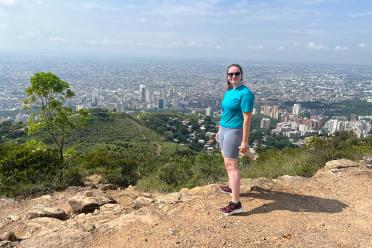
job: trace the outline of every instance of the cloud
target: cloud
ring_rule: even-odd
[[[15,0],[0,0],[0,6],[5,6],[5,7],[9,6],[13,6],[17,4],[17,1]]]
[[[64,41],[66,40],[61,37],[53,37],[49,38],[49,41],[58,42],[66,42]]]
[[[253,50],[263,50],[264,48],[264,46],[262,45],[250,45],[246,48]]]
[[[90,45],[121,45],[124,43],[120,41],[116,41],[105,39],[101,40],[91,40],[87,42]]]
[[[361,43],[357,45],[361,48],[365,48],[367,45],[365,43]]]
[[[309,50],[319,50],[326,49],[326,47],[325,46],[321,44],[317,44],[314,42],[309,42],[309,43],[305,45],[305,48]]]
[[[40,34],[29,30],[25,31],[22,35],[17,36],[18,39],[35,38],[40,38]]]
[[[38,1],[36,1],[36,4],[43,4],[45,2],[41,0]]]
[[[0,30],[6,29],[7,27],[7,25],[5,24],[0,24]]]
[[[337,46],[333,49],[336,51],[344,51],[349,50],[349,47],[345,46]]]

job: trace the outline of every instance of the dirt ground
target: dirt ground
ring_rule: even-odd
[[[210,185],[193,189],[184,189],[177,193],[169,195],[154,192],[150,193],[141,192],[133,187],[129,189],[109,190],[105,192],[114,198],[123,209],[122,214],[104,218],[105,228],[99,226],[74,241],[67,243],[59,242],[56,247],[318,247],[361,247],[368,248],[372,247],[372,170],[366,166],[343,160],[343,166],[334,165],[326,166],[311,178],[283,176],[277,179],[241,179],[241,201],[245,209],[242,214],[226,217],[217,210],[229,202],[231,196],[217,192],[216,185]],[[29,209],[34,206],[37,200],[12,201],[6,198],[0,201],[0,215],[2,219],[0,227],[0,234],[6,231],[15,230],[19,233],[26,231],[27,226],[23,217]],[[53,200],[51,205],[68,209],[67,198],[75,194],[74,189],[62,192],[56,192],[51,196]],[[20,247],[36,247],[41,244],[46,244],[40,231],[15,244]],[[155,201],[133,207],[134,199],[145,196]]]

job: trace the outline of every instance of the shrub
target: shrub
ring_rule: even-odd
[[[192,175],[192,171],[191,169],[193,162],[190,158],[191,157],[175,157],[173,160],[159,167],[158,172],[158,176],[160,180],[166,183],[166,184],[175,188],[181,186],[187,182],[191,177]]]
[[[7,143],[0,145],[0,152],[1,156],[0,163],[0,190],[1,194],[10,196],[30,194],[31,193],[47,192],[71,185],[81,185],[81,177],[77,168],[72,167],[66,167],[64,163],[60,160],[58,152],[54,149],[49,148],[43,143],[32,140],[24,144]]]
[[[87,153],[80,158],[80,165],[83,169],[87,170],[86,174],[101,174],[105,182],[114,184],[122,186],[127,186],[131,184],[136,184],[139,177],[138,170],[139,165],[139,161],[136,161],[134,157],[127,157],[124,153],[112,151],[105,148],[100,147],[92,150]]]

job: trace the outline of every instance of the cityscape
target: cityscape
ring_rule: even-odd
[[[51,71],[70,84],[76,95],[67,104],[75,110],[97,108],[103,108],[112,111],[129,113],[155,111],[172,111],[186,113],[197,113],[212,117],[217,123],[220,113],[220,103],[225,90],[225,78],[226,62],[190,61],[135,61],[127,62],[116,59],[112,60],[56,59],[10,59],[2,58],[0,62],[0,121],[12,120],[17,121],[27,121],[28,113],[22,110],[22,100],[25,96],[24,90],[30,83],[30,77],[37,71]],[[301,105],[302,102],[311,102],[336,103],[355,100],[372,103],[372,66],[344,65],[298,64],[260,63],[247,62],[242,64],[245,82],[255,93],[255,107],[252,114],[263,114],[260,124],[260,129],[270,129],[273,135],[283,135],[298,143],[303,138],[324,133],[333,134],[338,131],[351,131],[359,138],[368,136],[371,132],[372,109],[366,110],[367,114],[359,115],[352,113],[342,116],[327,116],[324,109],[310,109]],[[208,138],[213,137],[213,133],[208,132]],[[201,144],[207,142],[199,137]]]

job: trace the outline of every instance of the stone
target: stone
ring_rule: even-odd
[[[20,219],[19,216],[15,215],[8,215],[8,219],[14,222],[14,221],[18,221]]]
[[[133,202],[133,208],[137,209],[140,208],[145,205],[148,205],[155,201],[153,198],[143,197],[137,197]]]
[[[21,239],[18,238],[14,233],[15,232],[4,232],[4,233],[0,235],[0,240],[2,241],[6,241],[17,242],[21,240]]]
[[[105,195],[102,191],[98,190],[93,190],[91,191],[83,192],[82,194],[80,193],[68,199],[68,203],[70,204],[72,212],[76,214],[79,213],[89,213],[94,212],[95,209],[99,209],[102,205],[109,203],[117,203],[112,197]]]
[[[156,198],[156,201],[159,203],[167,203],[172,204],[183,201],[182,200],[182,194],[178,192],[173,193],[167,194],[166,195]]]
[[[49,207],[45,207],[43,208],[35,208],[29,211],[26,216],[27,219],[32,219],[42,217],[46,217],[53,218],[61,220],[65,220],[67,219],[67,215],[63,209]]]
[[[91,233],[85,231],[81,228],[75,229],[77,228],[69,228],[61,226],[57,229],[46,229],[37,233],[33,235],[31,239],[23,240],[20,243],[18,247],[24,248],[43,247],[63,248],[70,247],[92,247],[88,244],[91,244],[93,240]]]
[[[115,185],[111,184],[102,184],[104,185],[100,185],[99,189],[104,190],[102,191],[111,190],[116,190],[117,188]]]
[[[330,175],[334,176],[343,173],[346,169],[354,167],[358,167],[361,165],[358,163],[350,160],[344,159],[340,159],[336,160],[328,161],[322,169],[318,170],[316,174],[315,173],[314,178]]]
[[[12,248],[17,246],[15,245],[10,241],[6,240],[5,240],[6,241],[1,241],[0,244],[0,248]]]
[[[27,226],[36,228],[45,229],[49,229],[54,228],[61,225],[59,224],[63,223],[63,221],[55,218],[43,217],[41,217],[33,219],[26,223],[27,225]]]

